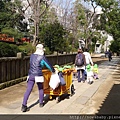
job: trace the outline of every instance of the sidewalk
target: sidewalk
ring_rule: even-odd
[[[90,55],[93,57],[105,57],[105,54],[103,53],[94,53]]]
[[[120,62],[120,58],[116,57],[111,61],[112,62],[106,61],[104,62],[99,65],[99,78],[98,80],[94,80],[94,84],[90,85],[86,83],[79,83],[78,84],[77,79],[73,79],[73,83],[75,87],[75,94],[71,97],[68,99],[64,94],[63,99],[60,103],[56,103],[56,101],[54,98],[53,100],[49,100],[46,105],[42,108],[39,107],[38,98],[38,94],[37,87],[35,84],[34,88],[33,92],[32,92],[28,101],[28,106],[31,106],[30,111],[23,113],[21,111],[21,107],[23,96],[24,93],[26,89],[25,82],[20,83],[19,85],[15,85],[13,86],[0,91],[0,114],[16,114],[14,115],[21,114],[60,114],[58,115],[67,114],[83,114],[81,113],[88,114],[93,114],[95,113],[95,109],[94,109],[91,111],[85,111],[85,107],[89,101],[95,94],[101,86],[106,80],[115,70],[118,63],[119,60]],[[46,97],[48,97],[47,95]],[[16,120],[15,118],[14,120]]]

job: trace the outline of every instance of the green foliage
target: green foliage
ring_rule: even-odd
[[[66,43],[66,45],[64,50],[67,52],[76,52],[79,46],[78,41],[73,35],[74,34],[70,33],[67,35],[66,41],[65,39]]]
[[[1,32],[8,35],[9,36],[14,37],[14,41],[18,41],[17,40],[23,37],[23,33],[19,32],[15,29],[11,28],[3,28]]]
[[[19,52],[19,50],[17,46],[12,44],[1,42],[0,43],[0,57],[16,57],[17,52]]]
[[[45,46],[45,54],[48,55],[52,54],[52,53],[47,46],[46,48]]]
[[[89,40],[90,42],[93,36],[92,29],[96,29],[95,28],[91,28],[94,26],[91,27],[90,23],[92,23],[92,24],[96,22],[92,21],[92,16],[93,18],[92,14],[89,9],[84,6],[83,5],[81,2],[81,0],[76,0],[74,9],[75,9],[76,18],[77,24],[76,22],[77,26],[77,32],[76,30],[78,38],[79,39],[84,39],[85,43],[85,45],[86,49],[89,45],[88,42],[89,44]],[[89,2],[89,0],[85,0],[85,2]]]
[[[86,18],[86,13],[87,9],[81,4],[81,0],[76,0],[74,9],[76,9],[74,11],[76,15],[76,19],[78,23],[77,22],[78,28],[83,28],[85,30],[88,23],[87,16]]]
[[[57,51],[58,52],[62,50],[64,50],[64,49],[66,45],[66,40],[64,38],[66,34],[66,31],[60,23],[58,23],[58,21],[53,22],[55,23],[50,23],[45,26],[44,25],[40,26],[40,32],[39,37],[42,43],[43,42],[46,48],[47,46],[51,52]]]
[[[29,43],[23,43],[22,45],[18,46],[16,45],[3,42],[0,42],[0,57],[16,57],[17,53],[20,52],[24,53],[24,55],[31,55],[34,51],[35,53],[35,47],[31,45],[33,44]]]
[[[19,9],[23,9],[22,8],[20,0],[16,0],[13,2],[10,1],[12,0],[2,0],[4,1],[0,1],[0,9],[1,7],[0,12],[0,32],[2,33],[9,34],[7,35],[11,36],[15,38],[15,42],[18,38],[21,38],[23,36],[22,33],[19,32],[28,32],[27,27],[27,23],[25,22],[23,22],[24,16],[20,14],[17,7],[19,6]]]
[[[21,45],[17,47],[19,48],[20,52],[23,52],[25,56],[26,55],[29,55],[33,53],[34,51],[35,53],[35,46],[31,46],[33,45],[30,43],[24,43]]]
[[[110,50],[114,53],[120,54],[120,38],[119,41],[113,41],[110,47]]]
[[[111,49],[115,52],[116,51],[117,53],[116,47],[119,51],[120,50],[120,46],[119,42],[120,42],[119,40],[120,36],[120,10],[119,3],[115,0],[100,0],[99,2],[96,0],[94,1],[97,1],[102,8],[103,12],[103,14],[101,16],[100,20],[100,24],[98,25],[98,29],[103,30],[104,30],[108,33],[113,36],[113,38],[115,41],[111,44],[110,49]]]
[[[106,39],[105,37],[100,37],[99,35],[95,35],[95,33],[90,34],[92,33],[87,29],[88,27],[86,26],[89,26],[89,22],[93,23],[92,24],[92,28],[91,30],[93,29],[104,31],[109,34],[113,36],[113,39],[117,42],[112,43],[113,50],[116,45],[116,43],[118,43],[120,36],[120,21],[119,23],[120,19],[120,5],[119,7],[120,3],[119,0],[83,0],[89,4],[94,3],[92,4],[94,7],[98,5],[99,6],[102,8],[102,12],[104,12],[99,16],[100,15],[96,15],[93,17],[93,21],[89,21],[91,16],[88,14],[90,12],[87,10],[82,9],[82,7],[77,7],[81,5],[79,4],[81,0],[76,0],[76,4],[77,3],[75,8],[77,8],[78,12],[79,13],[75,15],[78,15],[80,25],[82,26],[83,24],[83,30],[87,32],[82,33],[81,36],[82,37],[86,40],[87,40],[91,39],[94,44],[98,41],[103,45]],[[100,20],[98,19],[99,17],[100,19]],[[88,45],[90,48],[89,44]],[[120,49],[120,46],[119,47]]]

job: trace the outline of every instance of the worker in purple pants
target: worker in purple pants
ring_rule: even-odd
[[[35,77],[30,76],[28,81],[27,84],[27,89],[24,95],[23,105],[27,105],[27,101],[30,94],[35,83]],[[39,103],[42,104],[43,102],[44,93],[43,92],[43,83],[42,82],[38,83],[40,82],[37,83],[39,94]]]
[[[36,49],[35,53],[33,53],[30,57],[30,68],[28,73],[27,82],[27,87],[26,91],[24,95],[22,106],[22,112],[25,112],[29,110],[29,108],[27,106],[27,102],[32,90],[35,83],[37,84],[39,93],[39,103],[40,107],[43,107],[44,105],[43,100],[44,96],[43,85],[44,81],[44,77],[42,72],[42,68],[45,66],[52,72],[53,72],[54,74],[55,70],[48,61],[44,55],[44,49],[42,44],[38,44],[36,47]]]

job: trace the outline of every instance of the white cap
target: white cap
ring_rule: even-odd
[[[36,47],[36,51],[38,48],[38,50],[42,50],[45,51],[45,49],[42,44],[38,44]]]
[[[42,44],[38,44],[36,47],[36,50],[34,54],[43,55],[44,55],[44,49]]]
[[[44,50],[43,49],[43,45],[42,44],[38,44],[36,47],[36,49]]]

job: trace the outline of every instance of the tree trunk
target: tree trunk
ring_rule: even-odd
[[[38,40],[39,28],[39,23],[37,23],[36,21],[34,22],[35,30],[34,39],[32,45],[35,46],[36,46],[37,42],[38,44]]]

